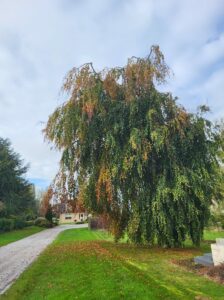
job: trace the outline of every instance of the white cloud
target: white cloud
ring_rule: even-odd
[[[213,67],[218,63],[224,60],[224,34],[221,34],[218,38],[208,43],[208,42],[196,48],[192,47],[180,53],[179,57],[176,58],[173,63],[173,68],[175,75],[176,84],[180,86],[185,86],[193,85],[199,81],[204,75],[209,76],[203,73],[209,73],[213,72]]]
[[[211,107],[211,113],[212,111],[211,117],[213,120],[217,120],[224,117],[224,98],[223,94],[224,80],[224,68],[216,71],[206,78],[206,80],[198,87],[197,87],[191,91],[192,95],[200,95],[201,99],[202,100],[200,101],[205,103]]]

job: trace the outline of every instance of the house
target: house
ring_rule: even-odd
[[[59,219],[59,223],[62,224],[70,223],[83,222],[87,220],[88,216],[88,214],[85,208],[81,202],[76,200],[68,200],[60,201],[56,196],[53,200],[52,205],[52,210],[55,216]]]
[[[88,216],[87,212],[83,212],[79,211],[81,212],[62,213],[60,214],[59,221],[60,224],[73,223],[86,221],[88,217]]]

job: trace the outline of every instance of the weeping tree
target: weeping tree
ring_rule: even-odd
[[[126,231],[131,241],[138,243],[157,244],[168,247],[181,246],[188,235],[194,244],[199,244],[209,215],[209,209],[215,186],[218,180],[219,159],[217,154],[221,146],[219,127],[206,120],[203,113],[207,111],[207,107],[202,106],[196,114],[188,113],[170,93],[164,93],[157,90],[158,85],[164,83],[170,71],[158,46],[153,46],[148,56],[144,58],[133,57],[128,60],[126,66],[107,69],[97,73],[91,63],[85,64],[79,68],[74,68],[67,74],[62,89],[68,94],[68,100],[54,111],[50,117],[44,131],[46,139],[53,143],[62,153],[60,168],[55,180],[55,187],[58,192],[65,193],[72,199],[83,202],[88,209],[95,213],[105,215],[110,221],[110,228],[117,241]]]

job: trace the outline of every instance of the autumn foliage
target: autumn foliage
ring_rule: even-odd
[[[45,217],[48,212],[51,208],[51,204],[50,202],[53,196],[53,189],[50,185],[46,191],[45,193],[44,191],[43,197],[42,197],[39,210],[40,210],[40,215],[43,217]]]
[[[147,243],[152,244],[156,242],[160,245],[171,247],[182,245],[188,235],[196,245],[200,243],[203,230],[209,216],[209,208],[218,176],[217,171],[219,167],[217,152],[221,145],[219,129],[203,117],[203,111],[207,109],[203,107],[195,114],[187,112],[170,93],[158,92],[157,85],[164,83],[170,71],[158,46],[153,46],[148,56],[144,58],[133,57],[128,60],[127,65],[121,68],[106,69],[97,73],[90,62],[78,68],[73,68],[66,77],[63,86],[63,90],[68,93],[68,100],[56,110],[49,118],[45,131],[46,138],[62,151],[61,166],[55,183],[73,199],[81,199],[87,208],[94,213],[107,215],[110,221],[112,231],[118,240],[126,231],[130,239],[136,243]]]

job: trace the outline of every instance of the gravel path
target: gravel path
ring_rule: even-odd
[[[88,227],[87,223],[82,225],[63,225],[56,227],[52,229],[48,229],[7,245],[0,248],[0,294],[3,294],[26,268],[34,261],[37,257],[56,237],[59,233],[67,229]]]

